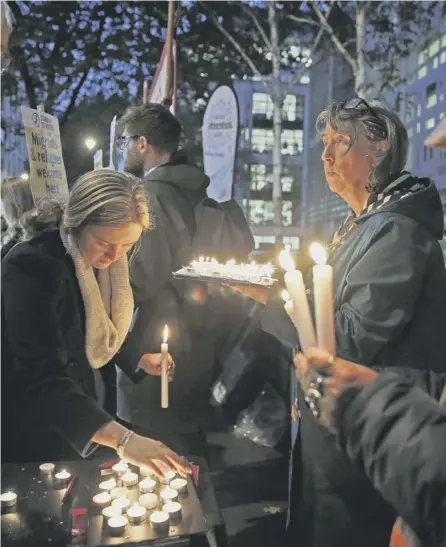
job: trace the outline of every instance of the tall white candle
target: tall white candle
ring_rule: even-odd
[[[161,345],[161,408],[168,408],[169,404],[168,378],[168,342],[167,344],[168,336],[168,329],[167,324],[164,328],[163,338],[163,342]]]
[[[302,274],[300,271],[295,269],[295,265],[288,248],[285,248],[280,254],[280,265],[287,271],[284,278],[287,289],[292,303],[285,303],[285,309],[293,322],[299,334],[300,345],[303,350],[316,345],[316,339],[315,332]]]
[[[318,243],[313,243],[310,248],[310,253],[316,264],[313,268],[313,284],[315,311],[317,339],[319,347],[328,351],[331,355],[335,355],[336,347],[335,340],[334,317],[333,277],[333,268],[326,264],[326,252],[322,245]]]

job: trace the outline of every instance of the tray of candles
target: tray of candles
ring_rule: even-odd
[[[100,547],[112,545],[180,545],[182,540],[196,534],[205,534],[208,530],[192,478],[178,477],[172,471],[162,479],[157,478],[148,469],[133,467],[122,461],[110,468],[111,474],[105,477],[96,472],[97,477],[92,477],[98,486],[92,498],[89,509],[88,542],[89,547]]]
[[[249,264],[238,264],[233,261],[229,261],[225,263],[220,263],[215,259],[206,258],[201,257],[199,260],[193,261],[187,266],[173,273],[174,278],[179,279],[187,279],[199,281],[215,281],[229,285],[247,285],[264,287],[269,288],[276,284],[278,280],[273,277],[276,268],[271,264],[257,264],[253,262]]]

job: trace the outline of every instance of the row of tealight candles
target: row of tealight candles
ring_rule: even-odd
[[[93,502],[97,508],[101,510],[103,517],[107,518],[107,525],[109,533],[116,536],[124,534],[125,528],[129,523],[135,525],[142,524],[151,510],[149,521],[152,528],[160,532],[167,531],[169,525],[178,525],[182,519],[182,505],[178,502],[179,496],[187,494],[187,479],[177,478],[174,472],[169,472],[159,481],[163,486],[158,496],[155,492],[158,484],[148,468],[140,467],[140,473],[143,478],[139,482],[139,475],[131,471],[126,462],[120,461],[111,468],[116,476],[98,484],[101,491],[93,497]],[[139,492],[138,500],[132,503],[128,496],[128,488],[137,488]]]
[[[198,275],[214,276],[224,278],[229,278],[242,281],[249,281],[253,283],[270,280],[274,272],[274,266],[271,264],[258,264],[254,261],[248,264],[237,264],[235,260],[230,260],[225,263],[219,263],[215,258],[201,257],[198,260],[192,261],[190,265]]]
[[[317,346],[328,351],[331,355],[335,355],[334,305],[333,294],[333,268],[326,264],[327,257],[324,247],[318,243],[313,243],[310,248],[310,253],[316,264],[313,268],[313,288],[316,328],[314,326],[301,270],[296,270],[294,262],[290,252],[290,248],[286,247],[280,254],[280,264],[287,271],[284,278],[287,291],[282,295],[285,301],[285,309],[297,330],[299,335],[301,349],[304,351],[308,348]]]

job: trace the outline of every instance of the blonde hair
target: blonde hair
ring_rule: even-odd
[[[48,200],[43,200],[35,210],[25,215],[22,223],[25,239],[31,239],[43,231],[53,230],[63,226],[76,242],[82,230],[89,226],[113,226],[131,223],[135,223],[139,225],[145,230],[150,228],[152,223],[148,200],[140,180],[128,173],[123,173],[108,169],[101,169],[86,173],[80,177],[73,186],[66,204]]]
[[[19,178],[11,178],[2,183],[1,188],[1,196],[3,207],[4,217],[7,224],[7,230],[4,235],[6,240],[11,239],[20,235],[22,231],[20,223],[24,214],[33,209],[35,205],[29,181]]]

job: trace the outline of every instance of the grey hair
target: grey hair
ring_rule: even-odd
[[[319,114],[316,123],[317,132],[322,133],[327,124],[335,131],[349,135],[351,139],[348,152],[353,145],[360,131],[370,143],[386,141],[388,145],[386,151],[380,156],[377,164],[370,175],[370,179],[367,188],[369,192],[381,192],[392,178],[403,171],[406,164],[408,152],[408,136],[406,128],[398,116],[379,101],[373,100],[368,102],[359,98],[355,98],[339,103],[333,103],[326,109]]]
[[[70,195],[66,204],[54,201],[44,200],[31,212],[27,214],[22,222],[25,239],[31,239],[43,231],[53,230],[63,227],[77,243],[82,231],[89,226],[116,226],[133,222],[141,226],[145,230],[151,228],[151,215],[149,209],[149,204],[140,180],[132,175],[108,169],[101,169],[86,173],[77,179],[71,190]]]
[[[15,21],[15,18],[10,8],[5,0],[0,0],[1,22],[2,29],[5,25],[7,28],[9,33],[11,33],[13,29]]]
[[[29,181],[21,178],[11,178],[2,183],[1,188],[1,198],[3,206],[4,217],[8,227],[5,236],[5,240],[9,240],[16,237],[20,237],[22,231],[21,220],[24,214],[33,209],[35,205]]]

